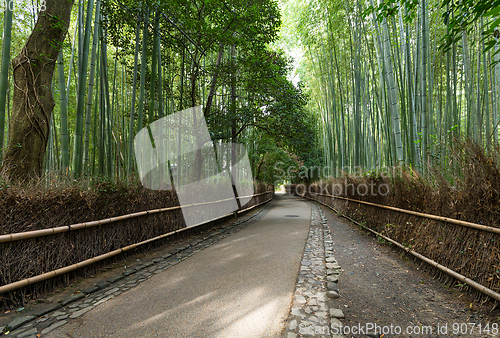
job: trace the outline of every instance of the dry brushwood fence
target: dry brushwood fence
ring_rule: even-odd
[[[421,178],[410,173],[404,173],[397,178],[367,177],[358,178],[350,177],[308,186],[290,186],[288,191],[319,201],[352,218],[372,229],[402,244],[406,247],[497,292],[500,292],[500,238],[498,234],[403,213],[341,199],[334,199],[332,195],[424,213],[452,218],[493,227],[500,228],[500,208],[489,208],[486,214],[478,212],[479,201],[473,199],[471,195],[450,193],[445,195],[440,191],[436,191],[429,185],[424,184]],[[422,264],[427,271],[448,285],[459,285],[467,288],[448,275],[426,264]],[[387,184],[389,193],[385,195],[358,194],[358,190],[363,193],[371,183],[377,192],[380,185]],[[479,301],[486,301],[490,298],[471,287],[467,290]],[[455,199],[446,200],[453,194]],[[487,208],[483,203],[482,208]]]
[[[494,233],[432,219],[316,194],[333,195],[433,215],[440,216],[500,229],[500,146],[491,146],[486,149],[479,144],[466,140],[456,140],[451,155],[429,169],[428,177],[424,178],[414,171],[407,169],[368,173],[354,176],[350,175],[305,187],[306,197],[317,199],[375,231],[436,262],[500,294],[500,236]],[[489,297],[427,264],[422,264],[425,269],[448,285],[457,285],[461,288],[465,288],[479,301],[488,301]]]
[[[0,243],[0,286],[55,270],[136,243],[185,227],[181,209],[175,210],[126,219],[121,221],[52,235]],[[87,191],[71,188],[60,191],[44,191],[39,193],[14,191],[13,189],[0,189],[0,235],[66,226],[73,224],[98,220],[148,210],[178,206],[177,195],[172,191],[152,191],[139,186],[119,186],[103,183]],[[5,308],[21,305],[41,294],[67,284],[77,276],[88,276],[104,265],[125,255],[121,255],[60,276],[13,291],[0,294],[0,305]],[[255,188],[255,196],[244,208],[258,204],[269,198],[269,194],[260,194],[266,191],[266,186],[258,184]],[[139,250],[146,250],[165,244],[167,239],[147,244]],[[275,191],[270,189],[270,195]]]

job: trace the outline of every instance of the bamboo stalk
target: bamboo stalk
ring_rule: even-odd
[[[69,146],[68,123],[67,113],[68,109],[67,96],[66,91],[64,75],[63,53],[61,50],[58,56],[58,73],[59,81],[60,103],[60,116],[61,138],[61,168],[64,175],[68,174],[69,164]]]
[[[135,108],[137,85],[138,58],[140,43],[140,23],[138,20],[136,28],[136,40],[134,58],[134,65],[132,87],[132,95],[131,99],[129,127],[128,144],[128,160],[127,164],[128,174],[129,175],[134,171],[133,164],[134,153],[133,150],[133,144],[135,133],[134,125],[135,113]]]
[[[425,0],[421,4],[421,22],[422,44],[422,65],[421,72],[421,108],[422,106],[421,115],[422,145],[422,151],[423,173],[426,174],[429,163],[428,139],[429,131],[428,125],[429,123],[429,103],[427,97],[427,75],[428,49],[426,36],[427,28],[427,16],[425,11],[426,7]],[[432,95],[431,91],[428,95]]]
[[[82,44],[82,52],[81,57],[79,60],[78,88],[77,104],[75,128],[73,157],[72,164],[72,169],[75,177],[79,177],[82,171],[83,153],[83,140],[84,120],[85,100],[86,78],[88,59],[88,55],[90,40],[90,36],[93,8],[94,10],[94,0],[89,0],[87,3],[87,13],[84,36]]]
[[[104,107],[103,114],[104,135],[102,135],[105,142],[104,146],[105,158],[105,173],[108,177],[112,178],[113,156],[112,127],[112,116],[109,88],[107,56],[107,45],[106,36],[103,31],[102,26],[100,26],[100,34],[103,38],[101,41],[101,72],[102,90],[103,104],[101,107],[101,111]]]
[[[4,134],[6,103],[7,105],[7,97],[10,60],[11,38],[12,16],[12,11],[10,7],[10,2],[8,2],[4,13],[4,27],[2,41],[3,39],[2,49],[2,53],[0,73],[0,164],[2,163],[3,153]]]
[[[497,117],[498,115],[498,111],[500,108],[500,62],[499,49],[499,45],[498,36],[495,39],[494,54],[493,52],[495,63],[494,67],[495,85],[494,84],[495,89],[494,94],[496,106],[493,112],[493,122],[494,124],[492,129],[493,135],[493,141],[498,145],[498,121]]]
[[[140,78],[139,90],[138,113],[138,117],[137,130],[141,130],[143,127],[143,122],[145,94],[145,81],[147,58],[147,50],[148,52],[147,43],[148,39],[149,13],[146,11],[144,18],[143,36],[142,41],[141,63]]]

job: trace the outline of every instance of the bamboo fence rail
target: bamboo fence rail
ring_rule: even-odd
[[[187,205],[155,209],[148,210],[124,215],[88,222],[79,223],[60,227],[36,230],[32,231],[0,235],[0,243],[8,242],[38,237],[52,235],[77,230],[83,229],[100,225],[108,224],[121,221],[132,218],[158,213],[176,210],[183,208],[200,206],[202,205],[213,204],[231,200],[233,198],[229,198],[210,202],[196,203]],[[253,195],[237,197],[237,199],[250,197],[254,197],[269,193],[269,191]]]
[[[418,212],[399,208],[362,201],[339,196],[330,195],[326,194],[315,193],[311,195],[317,195],[336,198],[358,203],[372,206],[386,209],[408,214],[426,218],[445,222],[459,225],[484,231],[493,233],[500,234],[500,228],[496,228],[479,224],[459,220],[446,217],[439,216],[428,214]]]
[[[301,195],[301,197],[315,201],[329,208],[341,216],[347,219],[382,238],[394,244],[408,253],[414,256],[432,266],[466,284],[488,296],[496,300],[500,301],[500,294],[489,288],[481,284],[474,281],[459,273],[440,264],[435,261],[428,258],[392,239],[364,225],[341,213],[329,205],[318,200]],[[348,200],[358,202],[357,200],[342,198]],[[315,194],[318,195],[326,195],[324,194]],[[398,209],[399,208],[394,208],[391,210]]]
[[[32,277],[8,284],[0,286],[0,294],[8,292],[39,282],[67,273],[92,264],[117,255],[135,248],[178,233],[221,219],[234,215],[234,212],[205,222],[196,224],[192,226],[176,230],[136,243],[126,246],[116,250],[61,268]],[[166,208],[152,210],[105,219],[106,222],[100,224],[106,224],[144,215],[167,211],[175,210],[181,208],[181,206]],[[272,197],[246,209],[237,211],[237,213],[242,213],[268,202],[274,197]],[[189,207],[225,201],[230,199],[225,199],[217,201],[205,203],[196,203],[188,205]],[[246,196],[242,196],[239,198],[249,197],[253,196],[254,197],[266,194],[273,194],[273,190],[262,193]],[[84,224],[93,224],[92,226],[98,225],[99,220],[94,222],[81,223]],[[60,232],[45,233],[39,236],[62,232],[65,231],[58,231]],[[36,237],[38,236],[27,237],[23,238],[18,236],[16,239],[22,239]],[[81,229],[85,227],[80,227],[77,229]],[[62,228],[69,228],[67,227],[59,227]],[[65,230],[69,231],[70,229]]]
[[[500,301],[500,294],[493,290],[455,271],[444,266],[429,258],[378,232],[368,227],[341,213],[331,206],[314,198],[307,197],[305,193],[299,196],[319,203],[327,207],[336,213],[369,231],[386,240],[426,263],[434,267],[460,281],[468,285],[482,293],[496,300]],[[347,198],[343,197],[317,193],[311,194],[311,195],[331,197],[337,198],[345,200],[378,207],[422,217],[460,225],[484,231],[496,233],[500,233],[499,229],[468,222],[458,220],[439,216],[416,212],[398,208],[362,201]]]

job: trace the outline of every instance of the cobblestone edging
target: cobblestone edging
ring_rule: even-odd
[[[344,336],[334,333],[333,327],[340,329],[342,324],[338,319],[344,317],[343,311],[334,307],[334,300],[340,297],[339,290],[337,286],[339,275],[342,270],[333,254],[333,243],[326,219],[321,209],[315,203],[311,203],[311,223],[300,267],[298,279],[290,314],[287,321],[283,337],[287,338],[308,337],[323,337],[340,338]]]
[[[156,274],[160,273],[202,250],[239,231],[265,216],[275,203],[276,198],[255,214],[242,217],[232,225],[205,235],[193,236],[190,242],[184,246],[168,252],[160,258],[156,258],[149,261],[144,261],[139,265],[126,270],[122,274],[110,278],[78,293],[74,294],[66,300],[25,316],[19,317],[10,322],[6,327],[0,327],[0,336],[22,338],[26,337],[31,338],[42,337],[46,334],[91,310],[95,307],[138,285]]]

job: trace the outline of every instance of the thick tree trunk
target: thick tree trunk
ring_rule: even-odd
[[[48,139],[50,118],[55,104],[52,94],[51,86],[56,60],[69,26],[70,15],[74,0],[46,0],[46,11],[41,11],[34,29],[20,53],[12,62],[14,85],[12,117],[10,123],[9,140],[3,164],[2,171],[7,179],[17,181],[39,177],[42,171],[43,161]]]

